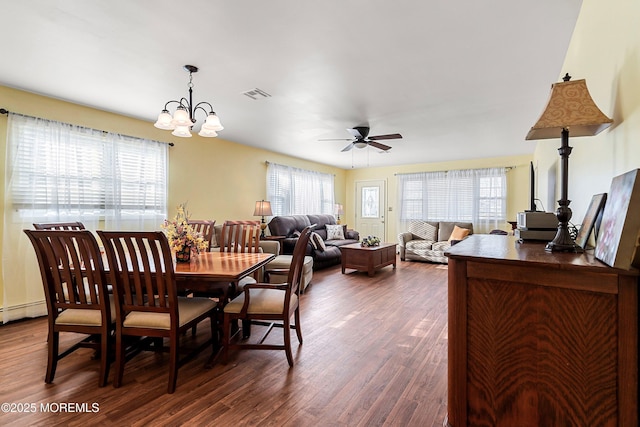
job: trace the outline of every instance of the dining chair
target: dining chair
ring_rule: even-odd
[[[48,358],[45,383],[53,382],[58,361],[81,347],[91,347],[99,350],[100,360],[99,387],[105,386],[108,377],[114,327],[115,311],[114,304],[107,291],[107,279],[99,247],[93,234],[87,230],[24,230],[34,247],[38,261],[43,283],[48,315]],[[90,335],[59,354],[59,332],[72,332]]]
[[[58,222],[56,223],[34,223],[33,225],[36,230],[84,230],[85,228],[82,222]]]
[[[178,297],[172,253],[166,236],[162,231],[152,232],[97,231],[104,245],[108,261],[111,281],[114,285],[116,304],[115,350],[116,356],[115,364],[114,387],[118,387],[122,384],[125,361],[125,337],[131,336],[158,339],[168,338],[168,348],[162,348],[169,352],[170,358],[168,393],[174,393],[176,386],[178,368],[194,355],[210,344],[215,351],[216,317],[217,303],[207,298]],[[201,345],[183,359],[179,357],[180,337],[185,331],[207,318],[211,321],[211,339]]]
[[[277,350],[284,350],[290,367],[294,365],[291,350],[291,329],[295,329],[299,343],[303,342],[300,324],[299,298],[300,294],[300,283],[307,244],[311,233],[311,227],[307,227],[302,231],[294,249],[293,260],[289,271],[287,283],[279,284],[273,284],[259,283],[246,285],[242,293],[227,304],[224,309],[223,328],[223,361],[227,363],[229,348]],[[231,330],[231,321],[239,319],[253,323],[267,326],[266,332],[257,343],[246,343],[232,342]],[[284,341],[282,345],[274,344],[264,344],[265,339],[274,327],[283,328]],[[294,324],[290,323],[292,314],[294,318]]]
[[[251,253],[255,253],[260,251],[259,241],[260,237],[260,221],[246,220],[248,221],[236,221],[226,220],[223,225],[221,235],[221,240],[218,244],[221,252]]]
[[[214,232],[215,220],[195,220],[189,219],[188,223],[194,227],[194,231],[201,233],[203,237],[208,243],[208,250],[210,250],[212,246],[213,236],[214,238]]]
[[[260,221],[248,220],[226,220],[223,224],[218,244],[220,252],[245,253],[257,253],[261,251],[259,238],[261,232]],[[258,283],[254,277],[247,276],[236,283],[232,283],[232,288],[229,294],[233,297],[239,294],[246,284]]]

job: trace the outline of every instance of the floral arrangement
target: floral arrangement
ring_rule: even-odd
[[[380,244],[380,240],[378,237],[372,236],[368,236],[364,238],[363,237],[361,244],[361,246],[366,247],[377,246]]]
[[[177,206],[177,214],[173,220],[165,220],[161,227],[166,233],[171,249],[177,254],[187,252],[186,260],[188,260],[190,255],[196,257],[199,253],[208,250],[208,243],[203,237],[201,233],[195,231],[192,226],[188,223],[189,216],[184,203]]]

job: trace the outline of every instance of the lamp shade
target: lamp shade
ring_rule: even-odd
[[[357,141],[353,144],[358,148],[365,148],[367,145],[367,143],[363,141]]]
[[[218,135],[216,131],[214,130],[206,129],[203,125],[201,129],[197,134],[203,137],[217,137]]]
[[[557,82],[553,84],[549,101],[542,115],[528,133],[525,139],[530,140],[560,138],[563,130],[568,129],[572,137],[587,136],[595,135],[610,126],[613,120],[609,118],[596,106],[587,89],[586,82],[583,78],[582,80]]]
[[[179,106],[174,113],[172,123],[176,126],[189,126],[193,125],[189,114],[183,106]]]
[[[338,215],[343,215],[344,213],[343,205],[341,204],[335,204],[335,213]]]
[[[260,200],[262,201],[256,201],[254,213],[253,215],[256,216],[271,216],[273,215],[270,202],[268,201]]]
[[[173,119],[171,115],[168,111],[169,110],[162,110],[162,112],[160,113],[156,122],[154,125],[157,128],[164,130],[174,130],[175,126],[172,122]]]
[[[207,117],[205,122],[202,126],[203,129],[211,130],[216,131],[220,131],[224,129],[217,115],[213,112],[211,112]]]
[[[191,137],[192,135],[189,129],[189,126],[176,126],[172,133],[172,135],[180,137]]]

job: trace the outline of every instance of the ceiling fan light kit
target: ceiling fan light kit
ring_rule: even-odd
[[[200,102],[195,105],[193,103],[193,85],[192,81],[193,73],[198,72],[198,67],[191,65],[185,65],[184,69],[189,72],[189,82],[188,86],[189,94],[189,99],[184,98],[168,101],[159,115],[157,120],[154,124],[155,127],[164,130],[171,130],[173,136],[184,137],[192,137],[191,129],[196,122],[195,115],[198,110],[203,111],[207,116],[198,134],[203,137],[218,137],[217,131],[224,129],[211,104],[207,102]],[[178,105],[173,115],[169,113],[168,106],[173,103],[177,103]]]

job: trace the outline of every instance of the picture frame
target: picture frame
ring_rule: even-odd
[[[635,169],[613,178],[603,213],[602,222],[595,250],[595,257],[609,266],[622,269],[628,270],[633,266],[640,267],[640,260],[638,248],[640,233],[640,191],[640,169]]]
[[[593,196],[576,237],[575,241],[577,245],[587,250],[587,248],[592,231],[593,232],[594,238],[594,242],[597,242],[598,234],[602,219],[602,216],[607,197],[607,193],[601,193]]]

